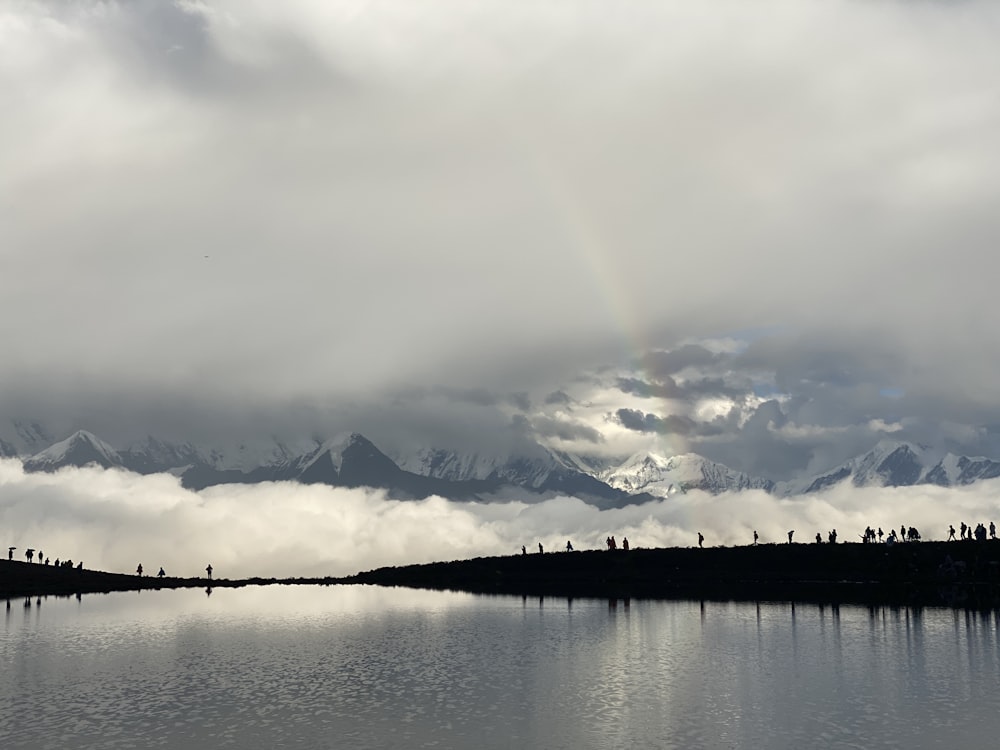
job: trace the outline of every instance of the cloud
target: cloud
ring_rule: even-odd
[[[993,73],[1000,65],[996,3],[767,2],[752,9],[734,0],[640,4],[553,2],[542,8],[491,0],[460,7],[444,0],[419,4],[302,0],[273,4],[240,0],[104,2],[5,3],[0,9],[0,99],[9,105],[0,121],[0,317],[5,355],[0,365],[0,400],[7,412],[35,404],[59,423],[107,433],[246,434],[267,426],[304,434],[370,428],[394,440],[481,435],[562,391],[573,397],[577,422],[606,431],[600,420],[622,408],[695,419],[698,399],[728,398],[737,410],[718,435],[690,432],[691,443],[759,470],[793,471],[843,455],[876,438],[868,424],[901,424],[898,435],[998,455],[1000,337],[992,322],[997,270],[1000,110]],[[773,389],[791,429],[744,429],[759,400],[747,399],[755,385]],[[620,377],[619,402],[591,409],[572,387],[576,377]],[[629,396],[684,402],[641,406]],[[390,403],[408,420],[394,431]],[[643,434],[621,429],[624,449]]]
[[[593,443],[600,443],[604,439],[597,429],[580,421],[562,416],[553,417],[543,416],[535,416],[530,421],[531,427],[534,434],[542,438],[552,437],[565,441],[574,441],[578,440]]]
[[[782,542],[791,528],[802,542],[835,527],[844,541],[870,525],[888,529],[901,523],[918,527],[927,539],[945,539],[949,523],[978,523],[1000,518],[996,481],[955,489],[928,486],[862,489],[842,485],[822,494],[789,500],[754,491],[716,496],[695,492],[637,506],[601,511],[574,498],[556,497],[537,503],[462,504],[434,498],[418,502],[392,501],[377,492],[291,484],[227,486],[196,493],[181,489],[175,477],[160,475],[142,477],[119,471],[73,469],[51,474],[25,474],[17,461],[0,459],[0,524],[7,532],[8,545],[41,549],[47,557],[83,561],[86,567],[129,573],[140,563],[151,572],[162,566],[171,575],[195,576],[211,562],[218,577],[344,575],[381,566],[518,553],[522,544],[559,551],[569,539],[577,549],[601,549],[606,535],[627,536],[634,547],[693,546],[700,530],[709,545],[748,544],[756,528],[765,542]]]

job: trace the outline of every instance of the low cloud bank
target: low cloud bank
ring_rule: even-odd
[[[64,470],[54,474],[26,474],[17,460],[1,460],[0,473],[0,545],[16,546],[15,559],[23,560],[26,547],[41,551],[50,558],[81,560],[89,568],[131,573],[140,562],[153,574],[161,564],[169,575],[198,576],[210,562],[217,577],[344,575],[381,566],[519,553],[522,543],[534,554],[540,541],[547,552],[564,549],[568,539],[577,550],[603,548],[606,536],[628,537],[633,547],[692,546],[702,532],[707,546],[748,544],[755,528],[764,542],[783,542],[794,528],[796,541],[807,542],[835,527],[843,541],[855,541],[867,525],[885,529],[915,525],[926,539],[945,539],[949,524],[1000,521],[1000,482],[985,482],[962,488],[919,487],[864,489],[842,486],[821,494],[783,500],[758,491],[713,496],[697,492],[647,504],[603,511],[570,497],[555,497],[537,503],[513,502],[485,504],[456,503],[439,498],[416,501],[389,500],[382,492],[285,483],[215,487],[201,492],[186,491],[172,475],[143,476],[94,468]]]

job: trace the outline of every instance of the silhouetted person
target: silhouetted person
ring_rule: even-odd
[[[76,569],[78,570],[82,570],[83,568],[82,560],[77,563]]]
[[[817,532],[815,536],[815,541],[818,545],[822,543],[821,536],[820,532]]]
[[[828,540],[830,544],[835,544],[837,539],[837,533],[835,529],[832,529],[828,535]]]
[[[13,558],[13,551],[17,548],[12,546],[8,548],[8,560],[12,560]]]
[[[609,535],[606,539],[607,550],[611,550],[612,548],[612,540],[610,536]]]
[[[43,552],[40,549],[38,552],[38,560],[40,564],[43,562],[44,556]]]
[[[698,534],[698,543],[699,549],[703,547],[704,536],[700,531]]]
[[[568,540],[566,544],[566,551],[569,552],[573,551],[573,547],[572,546],[571,541]]]
[[[757,530],[753,530],[753,545],[757,547],[759,536]]]
[[[905,525],[901,525],[900,529],[899,538],[900,541],[905,541],[906,539],[906,530]]]
[[[209,564],[206,568],[207,576],[210,580],[212,577],[212,573],[213,569],[211,564]]]
[[[29,548],[25,552],[25,556],[27,560],[29,563],[33,561],[34,553],[34,549]]]
[[[57,561],[56,559],[54,566],[55,567],[57,568],[61,566],[60,563],[60,561],[57,557]]]
[[[880,526],[877,533],[879,543],[882,543],[884,534],[884,533]]]
[[[44,563],[47,567],[50,563],[50,560],[47,556],[44,562]]]
[[[996,539],[996,526],[992,520],[989,525],[989,533],[991,539]]]
[[[787,534],[788,538],[788,543],[791,544],[793,538],[794,530],[790,530]]]
[[[955,529],[953,525],[949,525],[949,534],[947,540],[948,541],[954,540],[956,539],[955,534]]]
[[[960,527],[961,539],[965,540],[966,536],[967,525],[966,525],[965,521],[961,522]]]
[[[625,551],[629,550],[629,543],[627,537],[623,537],[623,548]]]
[[[539,542],[538,545],[538,550],[539,554],[543,554],[543,547],[542,543]]]
[[[162,566],[161,566],[157,574],[157,577],[161,578],[165,576],[165,572]]]
[[[142,578],[143,572],[143,567],[141,563],[137,566],[137,567],[136,571],[138,576]]]
[[[522,545],[522,555],[526,555],[526,546],[524,545]]]
[[[612,535],[610,539],[611,539],[611,549],[613,550],[617,550],[617,542],[614,536]]]

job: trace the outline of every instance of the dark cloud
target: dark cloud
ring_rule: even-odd
[[[663,418],[651,413],[644,413],[638,410],[622,408],[615,413],[614,417],[617,422],[628,429],[641,432],[664,434],[673,434],[685,436],[701,431],[702,427],[693,420],[687,417],[676,415],[669,415]]]
[[[635,378],[622,377],[618,379],[617,384],[618,389],[625,393],[637,395],[642,398],[677,398],[682,396],[682,391],[671,378],[665,377],[661,382],[653,383]]]
[[[557,390],[550,393],[546,396],[543,403],[546,405],[561,405],[565,406],[573,403],[573,399],[561,390]]]
[[[531,400],[529,394],[524,392],[520,393],[513,393],[508,395],[507,398],[510,403],[523,411],[527,411],[531,409]]]
[[[672,377],[664,376],[662,380],[652,382],[632,377],[622,377],[617,379],[617,387],[624,393],[635,395],[644,398],[659,398],[692,401],[700,398],[722,396],[737,398],[745,397],[751,391],[752,385],[749,381],[739,385],[732,385],[726,382],[722,378],[708,377],[686,380],[682,383],[677,383]]]
[[[664,378],[690,367],[701,369],[706,369],[726,359],[726,355],[712,351],[705,347],[697,344],[686,344],[668,351],[657,351],[646,354],[640,360],[640,367],[658,378]]]
[[[540,438],[555,438],[565,441],[583,441],[595,444],[603,443],[603,437],[597,429],[580,421],[549,417],[535,417],[530,420],[531,427],[535,435]]]

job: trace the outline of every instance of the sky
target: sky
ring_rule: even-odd
[[[119,445],[149,433],[176,439],[240,441],[258,435],[313,436],[357,429],[389,451],[419,443],[507,448],[529,440],[593,455],[694,451],[742,470],[780,480],[827,469],[884,439],[912,440],[971,455],[1000,456],[1000,340],[991,313],[998,266],[1000,171],[1000,5],[984,1],[802,0],[463,2],[456,0],[155,0],[0,1],[0,438],[12,419],[41,422],[56,440],[84,427]]]

